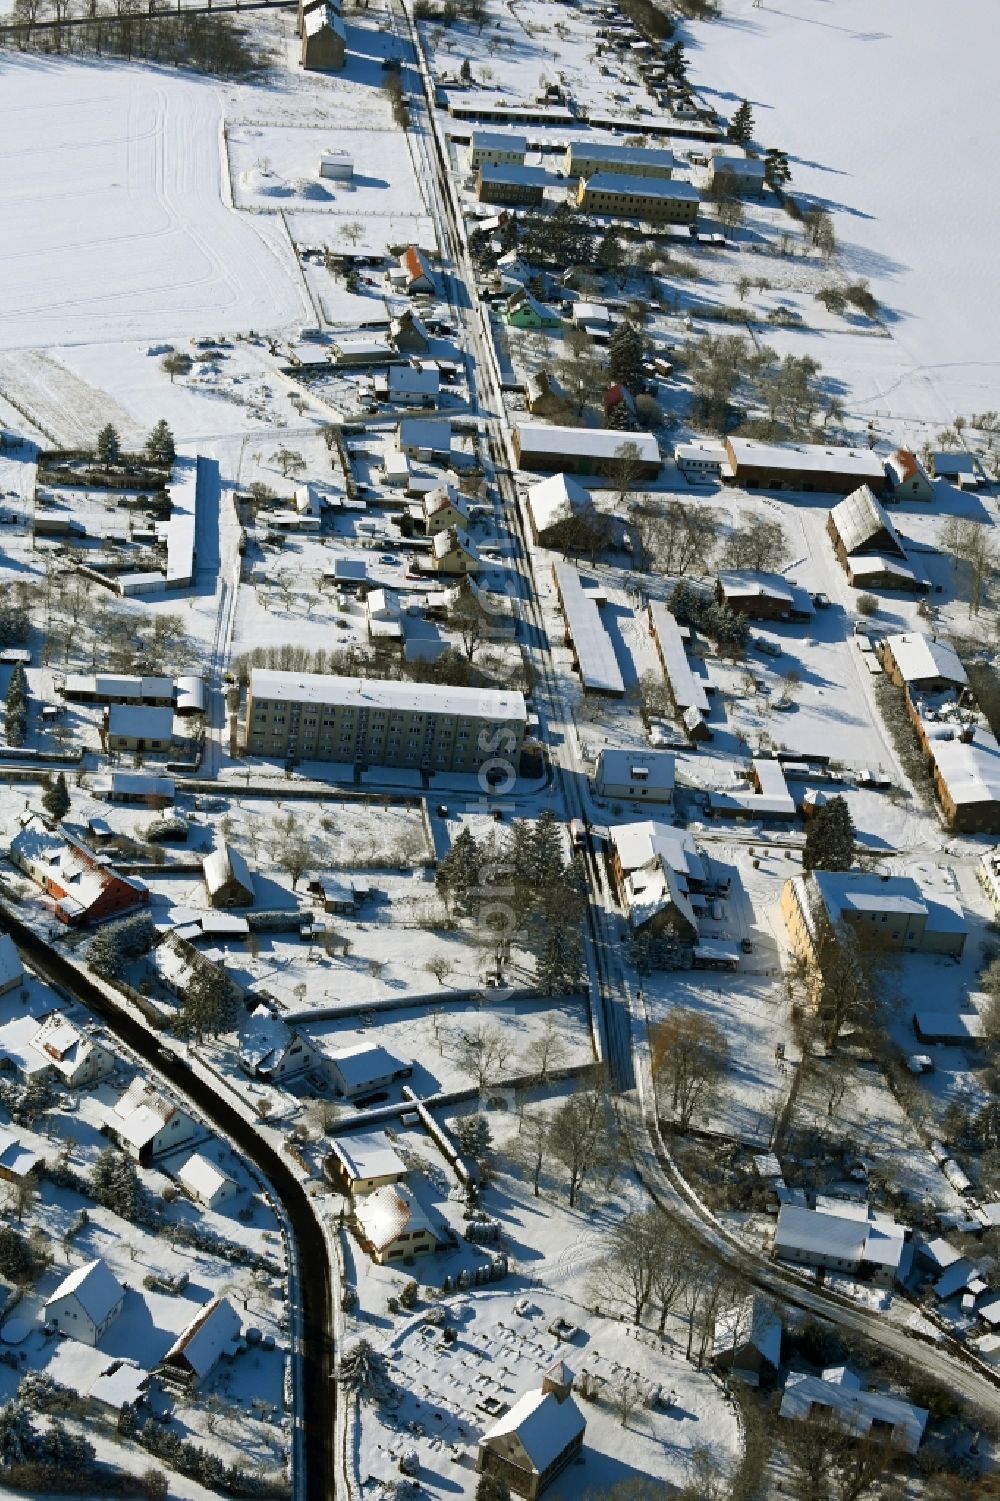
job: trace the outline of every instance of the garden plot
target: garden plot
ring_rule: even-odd
[[[548,1000],[449,1001],[449,985],[428,974],[424,976],[427,991],[441,990],[433,1009],[400,1007],[338,1022],[317,1022],[308,1025],[308,1035],[325,1054],[378,1043],[404,1062],[413,1063],[413,1076],[407,1083],[420,1097],[471,1089],[478,1081],[463,1059],[462,1037],[480,1031],[497,1034],[506,1056],[489,1081],[490,1093],[503,1094],[506,1079],[537,1074],[540,1043],[557,1031],[559,1040],[558,1059],[553,1045],[550,1068],[590,1064],[593,1056],[585,1004],[579,1001],[561,1003]],[[393,1087],[390,1098],[399,1094]]]
[[[220,190],[219,134],[222,93],[211,81],[111,64],[22,57],[7,68],[0,118],[0,190],[8,210],[0,227],[0,346],[11,349],[103,340],[165,337],[246,328],[279,328],[301,318],[307,306],[292,253],[279,227],[266,218],[239,216],[223,203]]]

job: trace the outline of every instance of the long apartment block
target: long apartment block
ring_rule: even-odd
[[[255,669],[250,674],[245,725],[245,748],[248,755],[282,759],[327,761],[429,770],[475,771],[495,758],[511,763],[516,773],[526,725],[526,705],[521,692],[409,683],[340,676]]]

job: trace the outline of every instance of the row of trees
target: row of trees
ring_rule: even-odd
[[[8,745],[17,748],[23,746],[27,729],[28,705],[28,688],[25,670],[22,662],[16,662],[12,670],[7,690],[5,714],[5,734]]]
[[[164,419],[160,419],[150,432],[144,444],[143,455],[148,462],[167,467],[173,463],[176,454],[175,441],[171,430]],[[94,454],[105,469],[109,470],[121,462],[123,453],[119,431],[113,423],[109,422],[102,427],[97,436]]]
[[[780,355],[768,345],[755,346],[741,334],[705,335],[688,343],[685,356],[697,423],[720,433],[755,411],[764,413],[747,424],[747,431],[771,440],[801,437],[815,431],[816,419],[824,412],[823,426],[832,417],[831,397],[824,398],[820,364],[810,356]]]
[[[242,31],[223,16],[172,10],[162,14],[120,3],[102,5],[90,0],[50,0],[15,0],[11,19],[15,27],[9,39],[22,50],[138,59],[167,66],[184,66],[224,78],[246,78],[264,65],[265,59],[247,41]],[[50,20],[59,23],[41,30],[36,23]]]

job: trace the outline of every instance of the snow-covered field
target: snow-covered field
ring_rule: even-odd
[[[723,0],[724,21],[692,27],[692,80],[706,101],[728,116],[744,96],[754,109],[757,141],[789,152],[793,190],[831,210],[850,279],[866,278],[890,314],[891,341],[823,337],[819,358],[851,385],[851,409],[944,421],[954,415],[997,406],[999,317],[993,254],[1000,229],[1000,201],[990,189],[990,150],[1000,131],[991,12],[977,0],[880,0],[796,1],[755,7],[750,0]],[[803,336],[782,335],[780,339],[802,352]]]
[[[280,225],[270,218],[238,216],[223,202],[220,139],[223,99],[215,83],[195,78],[95,63],[58,61],[7,54],[0,107],[0,191],[5,207],[0,226],[0,346],[8,348],[88,342],[111,337],[130,339],[281,327],[310,314],[292,251]]]

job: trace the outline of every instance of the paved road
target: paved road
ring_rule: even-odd
[[[668,1213],[752,1282],[779,1300],[873,1341],[913,1364],[993,1418],[1000,1417],[1000,1381],[989,1368],[954,1342],[937,1343],[827,1290],[810,1287],[807,1282],[743,1246],[724,1230],[692,1193],[662,1147],[652,1099],[645,1018],[632,1016],[632,999],[620,957],[621,932],[617,915],[610,906],[594,852],[586,851],[590,893],[588,959],[597,1006],[596,1027],[603,1055],[618,1089],[630,1093],[637,1166],[648,1189]],[[474,270],[466,246],[462,221],[444,158],[445,146],[433,122],[436,218],[445,225],[442,248],[449,251],[473,306],[458,298],[452,301],[465,329],[476,364],[469,381],[478,380],[482,410],[488,413],[487,434],[494,460],[495,480],[515,543],[515,562],[524,584],[525,619],[534,632],[533,659],[541,674],[539,691],[559,753],[554,758],[554,774],[568,818],[586,816],[581,787],[585,782],[573,716],[561,693],[531,571],[531,557],[518,498],[511,476],[517,470],[492,353],[481,331]],[[426,73],[420,73],[427,115],[433,121]]]
[[[336,1389],[331,1379],[334,1329],[330,1271],[325,1237],[303,1185],[277,1151],[223,1098],[123,1008],[114,1004],[101,988],[5,908],[0,908],[0,930],[10,934],[30,965],[62,991],[69,994],[108,1023],[113,1032],[157,1074],[166,1079],[176,1093],[189,1099],[200,1115],[231,1140],[260,1171],[272,1187],[287,1215],[295,1241],[288,1254],[297,1257],[301,1306],[302,1430],[294,1436],[306,1470],[296,1495],[333,1501],[337,1496],[332,1438],[334,1428]]]

